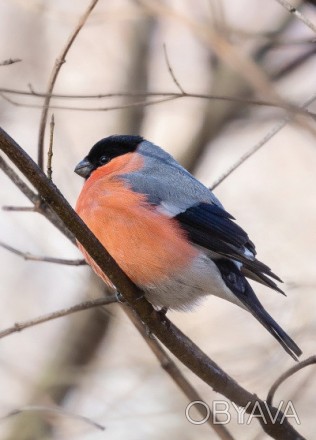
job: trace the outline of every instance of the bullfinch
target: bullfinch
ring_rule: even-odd
[[[143,290],[147,299],[153,306],[170,309],[187,310],[197,304],[207,295],[212,294],[227,300],[247,310],[262,324],[295,360],[303,352],[263,308],[246,278],[252,279],[279,292],[283,293],[274,280],[281,281],[265,264],[256,259],[256,248],[245,231],[238,225],[212,192],[195,178],[164,150],[139,136],[116,135],[104,138],[94,145],[87,156],[76,166],[75,172],[86,179],[76,205],[76,211],[132,281]],[[87,261],[95,271],[108,284],[112,284],[83,248],[81,248]]]

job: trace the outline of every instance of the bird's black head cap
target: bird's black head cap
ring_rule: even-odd
[[[144,140],[141,136],[131,135],[114,135],[105,138],[96,143],[91,149],[88,155],[79,163],[75,169],[75,172],[83,177],[88,178],[92,172],[99,167],[104,165],[109,162],[114,158],[127,153],[134,152],[140,143]]]

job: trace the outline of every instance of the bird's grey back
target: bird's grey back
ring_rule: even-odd
[[[212,192],[196,179],[169,154],[159,147],[145,140],[139,144],[136,152],[142,155],[145,161],[145,166],[139,171],[122,175],[128,182],[134,191],[141,193],[146,194],[150,203],[160,206],[172,215],[176,215],[191,206],[201,202],[212,203],[222,207],[222,205]]]

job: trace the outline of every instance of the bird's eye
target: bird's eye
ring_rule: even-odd
[[[109,161],[107,156],[102,156],[99,161],[100,164],[103,165],[107,163]]]

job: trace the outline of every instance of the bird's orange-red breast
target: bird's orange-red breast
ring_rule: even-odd
[[[161,282],[177,271],[187,267],[198,252],[188,241],[185,232],[180,227],[176,221],[159,212],[146,201],[146,196],[134,192],[119,179],[120,175],[140,169],[143,165],[143,158],[136,153],[129,153],[114,159],[109,163],[97,169],[86,181],[76,204],[76,211],[123,270],[131,279],[135,283],[139,285],[153,285]],[[103,273],[81,247],[90,263],[102,278],[108,282]]]

